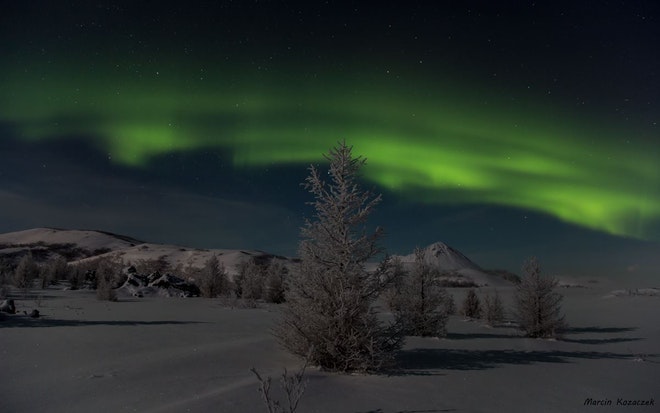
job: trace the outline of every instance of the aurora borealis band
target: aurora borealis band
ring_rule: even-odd
[[[21,137],[37,140],[76,135],[86,136],[117,162],[136,167],[147,165],[151,157],[171,152],[220,147],[232,150],[235,167],[255,167],[272,163],[306,163],[320,161],[322,153],[339,139],[345,139],[370,160],[365,177],[389,189],[425,202],[452,203],[492,203],[538,210],[576,224],[621,235],[645,238],[647,225],[660,219],[660,200],[657,155],[632,146],[623,150],[613,142],[626,139],[626,130],[604,131],[569,117],[544,120],[549,114],[531,109],[508,109],[462,101],[458,90],[436,89],[437,99],[411,96],[378,84],[357,92],[365,96],[354,96],[357,84],[338,85],[330,90],[270,88],[250,91],[249,80],[240,80],[233,92],[220,79],[191,92],[175,81],[165,81],[165,87],[159,87],[161,73],[151,72],[149,78],[123,90],[71,70],[62,70],[48,79],[14,78],[5,86],[17,100],[2,102],[4,121],[15,124]],[[37,83],[40,97],[29,93]],[[278,85],[277,75],[266,83]],[[111,80],[123,83],[120,75]],[[58,97],[43,101],[44,96]]]
[[[400,202],[442,207],[494,206],[538,213],[568,224],[606,234],[660,242],[660,170],[658,158],[657,80],[650,75],[658,66],[657,52],[649,53],[659,32],[648,25],[658,9],[650,5],[633,10],[644,17],[630,34],[627,21],[620,29],[631,37],[623,40],[601,31],[597,23],[613,20],[622,10],[598,11],[594,22],[585,23],[589,8],[535,10],[530,5],[510,13],[487,6],[425,10],[421,5],[402,10],[389,6],[378,9],[267,2],[263,7],[231,5],[220,2],[220,6],[170,4],[153,9],[129,4],[83,5],[69,13],[51,7],[12,6],[3,35],[5,44],[0,71],[0,122],[15,141],[31,145],[51,145],[73,139],[84,142],[121,170],[143,174],[167,156],[218,151],[228,155],[229,167],[238,174],[284,167],[301,167],[322,160],[322,153],[342,138],[368,159],[364,179]],[[570,18],[586,27],[578,39],[566,32]],[[507,29],[515,21],[518,32]],[[617,51],[627,50],[626,61]],[[527,38],[518,31],[529,30]]]

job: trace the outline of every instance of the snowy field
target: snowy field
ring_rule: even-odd
[[[258,391],[258,382],[249,369],[255,366],[262,374],[278,376],[284,367],[294,371],[302,362],[280,349],[269,331],[278,318],[278,306],[263,304],[254,310],[223,307],[220,300],[197,298],[120,298],[119,302],[98,301],[91,291],[65,291],[55,288],[35,293],[43,295],[40,300],[16,298],[18,315],[0,314],[0,389],[3,412],[265,412]],[[505,412],[660,411],[660,296],[610,295],[611,288],[596,284],[588,288],[568,288],[559,290],[565,295],[564,308],[570,329],[562,340],[526,339],[510,326],[492,328],[454,316],[450,320],[446,339],[409,337],[394,369],[380,375],[343,375],[308,369],[309,383],[298,412]],[[617,407],[617,400],[654,400],[655,407]],[[44,317],[33,319],[21,314],[36,307]],[[588,399],[611,401],[611,406],[584,405]],[[511,302],[512,288],[499,289],[506,304]],[[451,290],[459,307],[465,290]]]

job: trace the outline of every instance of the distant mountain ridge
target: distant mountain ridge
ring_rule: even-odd
[[[0,234],[0,257],[15,259],[30,251],[39,262],[61,255],[71,263],[105,257],[119,259],[128,264],[140,261],[164,261],[174,269],[179,265],[201,268],[212,255],[216,255],[231,276],[235,272],[236,265],[244,261],[252,259],[258,262],[278,261],[285,265],[294,265],[295,259],[267,253],[263,251],[230,249],[204,249],[144,242],[131,237],[98,230],[72,230],[53,228],[36,228],[22,231]]]
[[[106,257],[121,260],[128,264],[142,261],[164,261],[172,267],[183,266],[201,267],[212,255],[216,255],[230,275],[234,275],[236,266],[240,263],[249,260],[265,263],[274,260],[289,267],[296,265],[298,259],[281,256],[257,250],[221,249],[204,249],[144,242],[131,237],[98,230],[73,230],[54,228],[35,228],[22,231],[0,234],[0,257],[16,260],[29,250],[39,262],[62,255],[70,262],[74,262]],[[448,281],[469,282],[481,286],[508,286],[513,285],[495,272],[484,270],[458,250],[442,242],[436,242],[424,248],[424,261],[441,272]],[[411,269],[415,259],[415,252],[407,255],[397,256],[407,269]],[[367,268],[376,267],[372,262]]]

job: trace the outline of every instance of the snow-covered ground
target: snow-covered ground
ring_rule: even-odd
[[[256,309],[236,309],[221,307],[221,300],[197,298],[124,298],[117,302],[99,302],[91,291],[64,291],[53,289],[33,292],[44,295],[39,302],[17,298],[16,303],[19,312],[38,308],[43,317],[35,320],[22,315],[3,315],[0,324],[0,411],[11,412],[265,412],[257,390],[258,382],[248,369],[255,366],[261,373],[278,377],[283,367],[294,370],[302,363],[279,348],[269,331],[279,317],[277,305],[264,305]],[[634,411],[657,411],[660,394],[660,297],[639,295],[613,296],[611,288],[596,284],[587,288],[568,288],[559,290],[565,295],[564,311],[571,328],[562,341],[521,338],[516,330],[507,326],[493,328],[452,316],[446,339],[409,338],[398,359],[397,367],[385,375],[343,375],[308,369],[309,384],[298,412],[542,412],[631,411],[630,407],[617,406],[617,400],[655,400],[655,407],[636,407]],[[612,405],[603,408],[584,404],[587,399],[612,401]],[[498,289],[506,305],[512,301],[511,287]],[[459,306],[465,290],[452,290]]]

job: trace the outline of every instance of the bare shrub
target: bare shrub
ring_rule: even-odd
[[[479,298],[476,293],[474,289],[470,289],[467,294],[463,302],[461,313],[466,317],[472,319],[479,319],[481,316],[481,304]]]
[[[498,292],[496,290],[493,295],[487,294],[484,298],[484,308],[483,315],[486,322],[489,326],[494,326],[502,322],[504,318],[504,308]]]
[[[308,363],[305,359],[305,363],[298,372],[290,375],[285,367],[280,379],[280,385],[286,396],[287,406],[283,407],[281,402],[275,399],[271,393],[271,385],[272,379],[270,376],[263,378],[254,367],[251,370],[260,382],[260,386],[259,391],[266,408],[269,413],[295,413],[306,388],[308,381],[304,379],[306,368]]]
[[[310,363],[332,371],[367,371],[377,369],[393,358],[395,351],[400,347],[402,338],[395,326],[384,326],[378,319],[372,304],[388,284],[389,259],[384,260],[373,274],[365,269],[365,262],[381,252],[378,242],[383,235],[381,228],[368,235],[365,225],[367,218],[381,198],[361,189],[357,182],[359,171],[366,161],[360,157],[353,159],[350,148],[343,142],[323,156],[330,162],[330,183],[323,182],[321,173],[313,165],[309,167],[310,174],[303,185],[314,197],[313,205],[315,212],[312,220],[308,219],[302,230],[302,240],[299,245],[300,264],[288,277],[288,289],[283,317],[275,332],[281,344],[292,353],[304,358],[308,353]]]
[[[115,289],[115,284],[121,271],[121,264],[107,259],[102,259],[97,262],[97,265],[95,271],[97,288],[96,289],[97,298],[100,300],[113,301],[117,301],[117,295]]]
[[[228,279],[226,271],[223,264],[219,262],[217,256],[212,255],[206,262],[203,268],[198,275],[198,285],[202,296],[208,298],[213,298],[228,293]]]
[[[515,292],[515,315],[520,328],[530,337],[558,337],[562,329],[566,327],[564,317],[561,313],[561,303],[563,299],[562,295],[554,291],[558,284],[558,280],[553,277],[545,277],[541,276],[540,264],[536,258],[532,257],[525,262],[523,266],[524,275]]]
[[[449,296],[441,284],[439,271],[432,269],[430,265],[424,261],[424,250],[417,248],[415,252],[415,261],[411,273],[405,277],[392,301],[392,310],[398,324],[402,326],[404,333],[408,335],[441,337],[446,335],[447,311]]]

